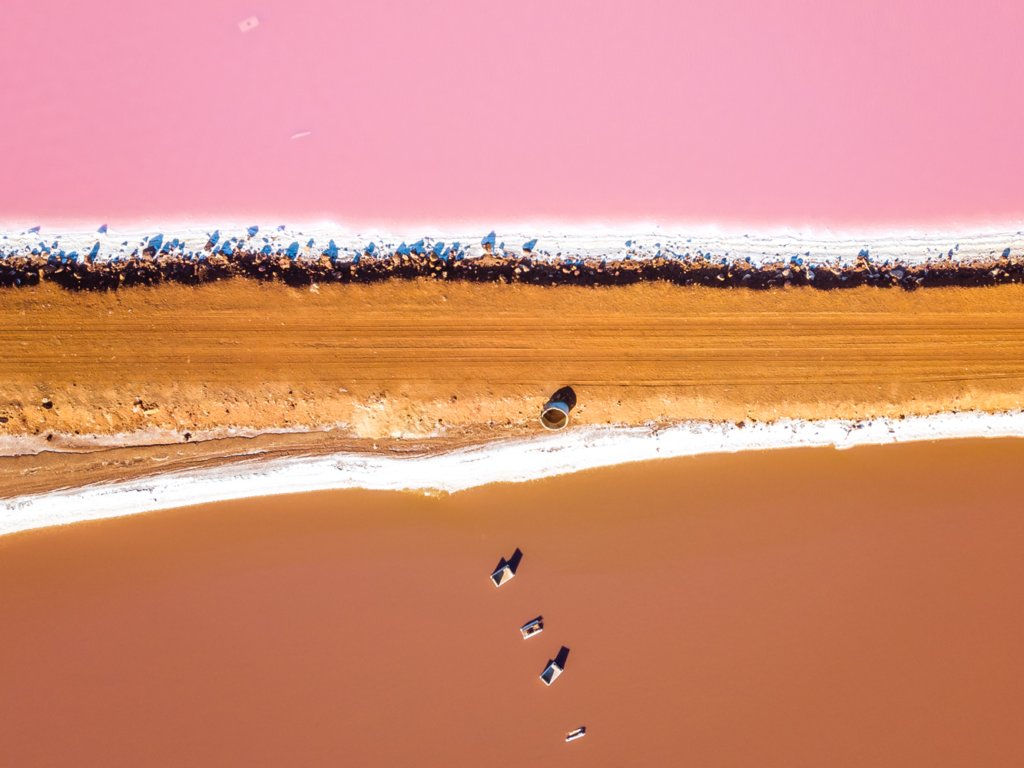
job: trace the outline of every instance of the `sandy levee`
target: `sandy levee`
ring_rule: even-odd
[[[337,284],[299,288],[238,278],[196,286],[168,284],[108,291],[72,291],[48,284],[0,290],[0,340],[4,353],[0,408],[0,496],[8,496],[248,457],[345,451],[428,452],[539,432],[536,416],[549,394],[570,383],[579,397],[572,424],[669,424],[691,419],[737,422],[920,415],[953,410],[1005,411],[1020,407],[1024,366],[1024,285],[915,290],[869,287],[830,291],[796,287],[763,291],[645,283],[617,287],[539,286],[396,279],[371,285]]]

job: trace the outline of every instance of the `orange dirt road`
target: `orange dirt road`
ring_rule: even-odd
[[[537,431],[539,408],[556,388],[570,383],[579,395],[573,424],[668,423],[685,419],[758,420],[921,414],[953,409],[1001,410],[1021,407],[1024,384],[1024,286],[925,289],[775,290],[713,289],[650,283],[615,289],[405,281],[368,285],[328,285],[303,290],[237,279],[196,287],[173,285],[76,294],[53,286],[0,291],[0,452],[91,451],[91,459],[60,453],[0,459],[0,496],[192,466],[256,449],[233,440],[210,441],[229,430],[326,429],[320,436],[262,437],[259,450],[314,453],[329,450],[430,450]],[[103,447],[91,439],[96,436],[119,436]],[[143,444],[118,452],[116,445]]]
[[[173,285],[105,293],[73,293],[50,286],[0,292],[0,343],[4,352],[0,386],[0,434],[119,433],[148,427],[195,431],[225,426],[266,428],[348,424],[361,436],[425,435],[444,425],[522,425],[534,419],[544,397],[563,384],[575,385],[580,396],[574,423],[630,423],[691,418],[722,419],[888,415],[931,412],[952,407],[994,409],[1019,406],[1024,375],[1024,286],[917,290],[864,288],[845,291],[712,289],[653,284],[603,289],[398,281],[368,286],[322,285],[317,292],[239,280],[192,288]]]

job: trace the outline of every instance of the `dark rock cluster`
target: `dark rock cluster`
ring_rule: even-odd
[[[1024,259],[1005,257],[967,263],[950,259],[913,265],[879,265],[863,255],[853,265],[837,266],[782,261],[758,266],[744,261],[723,263],[706,258],[687,259],[658,257],[647,258],[538,260],[527,254],[489,253],[477,258],[439,255],[431,251],[364,255],[354,260],[341,260],[326,254],[314,259],[254,251],[217,252],[197,257],[160,254],[150,247],[126,259],[95,261],[87,258],[63,261],[51,256],[0,256],[0,286],[31,286],[47,280],[70,289],[99,290],[164,283],[198,284],[237,276],[302,286],[318,283],[372,283],[396,278],[551,285],[607,286],[659,281],[676,284],[763,289],[795,285],[829,289],[871,285],[909,289],[937,286],[974,286],[1018,282],[1024,279]]]

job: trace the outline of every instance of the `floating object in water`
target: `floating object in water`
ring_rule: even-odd
[[[565,740],[569,742],[582,737],[586,734],[586,728],[581,726],[581,727],[575,729],[567,734]]]
[[[257,27],[259,23],[256,15],[245,19],[237,24],[243,33],[251,30]]]
[[[506,582],[515,576],[519,563],[522,558],[522,552],[517,548],[510,559],[501,558],[496,569],[492,573],[490,578],[494,582],[495,586],[499,587]]]
[[[568,647],[562,646],[558,654],[555,659],[549,661],[543,672],[541,673],[540,677],[544,684],[549,686],[563,673],[565,665],[569,652]]]
[[[543,616],[539,616],[522,626],[521,631],[524,639],[531,637],[543,631]]]

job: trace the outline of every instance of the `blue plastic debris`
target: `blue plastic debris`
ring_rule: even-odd
[[[266,255],[270,255],[271,253],[271,248],[269,244],[263,247],[260,252],[261,253]]]
[[[108,228],[106,224],[102,224],[97,231],[97,232],[101,234],[105,234],[106,233]]]
[[[37,225],[29,229],[28,232],[33,233],[39,233],[41,228],[41,227]]]
[[[374,242],[370,242],[364,251],[366,255],[371,255],[376,251],[376,247]]]
[[[220,251],[230,256],[233,252],[232,246],[230,241],[225,241],[221,247]]]
[[[496,242],[496,234],[493,230],[481,241],[481,245],[485,247],[489,246],[493,248]]]
[[[307,243],[306,247],[311,248],[313,247],[314,243],[314,238],[310,238]]]
[[[432,249],[434,254],[439,256],[443,253],[444,249],[444,245],[445,245],[443,241],[439,241],[434,244]]]
[[[405,255],[409,255],[409,248],[403,241],[398,247],[395,252],[396,254]]]
[[[525,252],[531,252],[535,247],[538,241],[536,238],[535,238],[528,241],[523,245],[522,250]]]
[[[259,230],[258,226],[254,225],[249,227],[247,231],[249,237],[253,237],[257,234]]]
[[[293,260],[297,257],[298,253],[299,246],[297,242],[292,242],[288,247],[286,253],[287,257]]]
[[[410,246],[409,245],[409,250],[413,253],[421,256],[424,252],[424,240],[420,238],[420,240]]]
[[[98,255],[100,246],[100,242],[96,242],[93,246],[88,255],[88,258],[93,259]]]
[[[338,249],[333,239],[330,240],[327,248],[324,253],[329,259],[334,260],[338,257]],[[312,245],[313,241],[311,238],[310,245]]]
[[[163,244],[163,238],[162,234],[158,234],[149,240],[149,246],[159,251]]]

